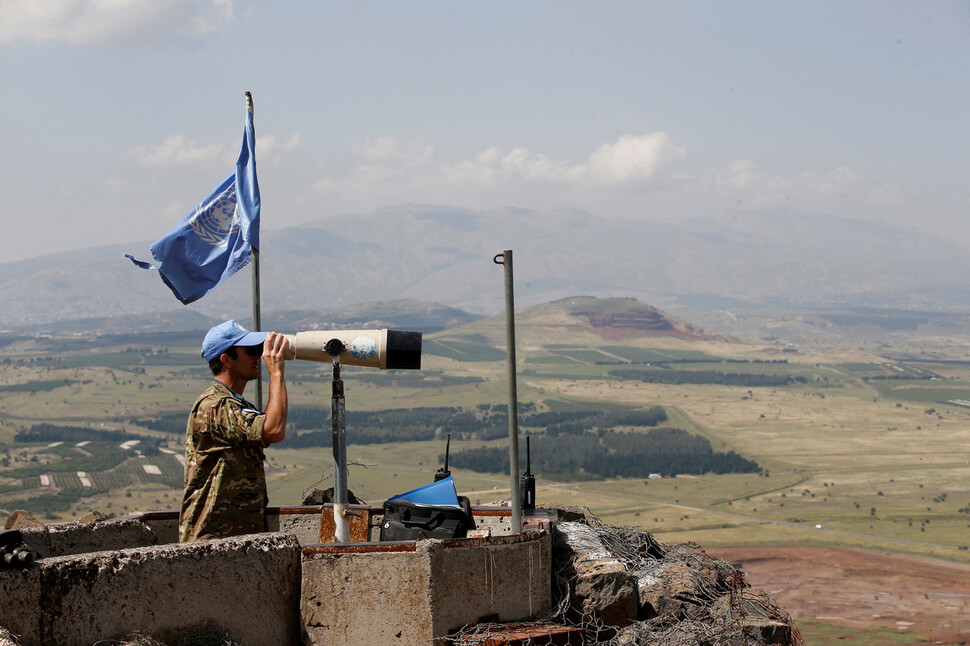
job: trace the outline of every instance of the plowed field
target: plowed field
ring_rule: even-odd
[[[798,621],[819,622],[852,628],[869,627],[906,634],[931,644],[970,644],[970,566],[926,558],[843,549],[784,546],[758,547],[741,546],[708,548],[706,552],[741,567],[749,584],[766,590],[785,611]]]

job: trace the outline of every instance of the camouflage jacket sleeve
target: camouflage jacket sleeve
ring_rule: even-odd
[[[229,396],[203,397],[196,405],[190,417],[188,432],[194,436],[195,452],[208,453],[234,448],[248,447],[262,449],[267,446],[261,437],[266,416],[246,401],[237,399],[230,392]]]

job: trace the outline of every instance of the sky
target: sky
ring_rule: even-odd
[[[728,217],[737,210],[785,209],[886,222],[936,232],[970,244],[970,3],[963,1],[855,0],[692,2],[535,0],[449,1],[195,0],[0,0],[0,264],[89,246],[160,239],[232,170],[242,137],[246,90],[254,95],[257,163],[264,231],[406,203],[445,205],[481,211],[510,206],[540,210],[583,209],[596,216],[668,222],[700,217]]]

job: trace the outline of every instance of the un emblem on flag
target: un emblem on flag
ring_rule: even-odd
[[[238,230],[240,223],[235,211],[237,202],[234,183],[221,193],[215,196],[208,202],[199,205],[190,221],[191,230],[203,241],[213,246],[228,247],[228,237]]]

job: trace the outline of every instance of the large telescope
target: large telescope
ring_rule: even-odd
[[[341,375],[341,365],[352,365],[390,369],[420,369],[422,338],[421,332],[381,329],[377,330],[344,330],[306,331],[284,336],[287,342],[284,358],[288,360],[295,359],[332,363],[333,369],[331,417],[333,433],[332,443],[334,462],[334,542],[345,543],[350,541],[347,508],[348,501],[344,385]]]
[[[372,367],[383,369],[421,369],[422,332],[381,329],[379,330],[353,330],[307,331],[285,336],[288,344],[284,359],[294,359],[325,362],[333,362],[332,356],[326,349],[327,344],[336,338],[345,347],[339,355],[339,364]]]

